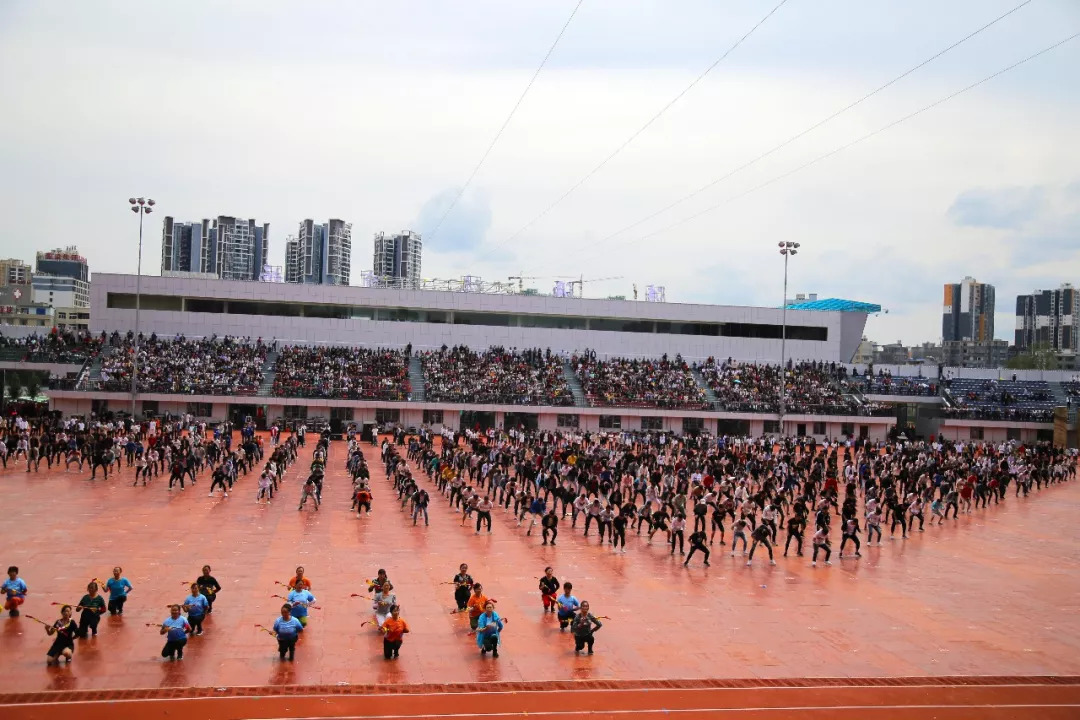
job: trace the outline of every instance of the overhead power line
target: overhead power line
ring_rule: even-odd
[[[1016,6],[943,49],[856,100],[750,160],[678,199],[663,208],[624,227],[598,241],[597,247],[685,203],[800,139],[849,111],[958,47],[1029,4],[1033,0],[1025,0]]]
[[[575,6],[523,91],[478,162],[432,231],[428,235],[427,241],[433,238],[472,182],[504,132],[560,41],[575,16],[585,0],[579,0]]]
[[[705,209],[638,238],[620,247],[634,245],[681,226],[789,177],[870,139],[974,89],[1006,73],[1056,49],[1080,37],[1080,33],[1076,33],[983,78],[934,102],[877,129],[817,157],[795,168],[768,180]]]
[[[508,237],[503,242],[512,241],[545,216],[602,169],[654,123],[733,52],[785,4],[789,1],[782,0],[774,7],[687,86],[667,103],[644,124],[611,153],[547,207],[518,230]]]

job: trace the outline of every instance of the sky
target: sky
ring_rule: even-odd
[[[776,6],[779,0],[585,0],[492,151],[444,222],[439,223],[522,93],[579,0],[258,1],[158,3],[0,0],[0,255],[32,259],[34,250],[77,244],[96,272],[136,271],[138,222],[126,208],[129,196],[153,197],[158,207],[145,226],[143,271],[158,274],[162,215],[187,221],[220,215],[251,217],[271,225],[270,264],[283,265],[285,241],[304,218],[341,218],[353,224],[353,279],[370,267],[373,233],[411,229],[424,235],[423,276],[432,278],[531,276],[530,285],[549,292],[557,276],[618,279],[586,283],[586,296],[632,295],[632,286],[664,285],[668,301],[777,306],[783,298],[783,263],[776,244],[789,239],[802,245],[789,267],[789,290],[879,303],[887,311],[868,319],[867,334],[873,341],[912,344],[940,339],[942,285],[970,276],[997,286],[996,336],[1011,340],[1016,294],[1080,280],[1080,37],[897,125],[899,120],[1080,31],[1080,4],[1073,0],[1032,0],[1006,18],[853,108],[752,164],[754,160],[1017,6],[1024,0],[788,0],[682,96],[678,96]],[[627,145],[627,141],[670,102],[670,107]]]

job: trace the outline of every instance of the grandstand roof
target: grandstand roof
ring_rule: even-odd
[[[868,313],[876,313],[882,310],[881,305],[837,298],[828,298],[819,300],[789,303],[786,309],[805,310],[830,311]]]

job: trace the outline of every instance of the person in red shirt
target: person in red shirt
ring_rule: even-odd
[[[384,635],[383,649],[385,659],[389,660],[398,658],[400,648],[402,644],[404,634],[410,632],[408,625],[400,616],[400,607],[397,603],[390,607],[390,616],[385,620],[380,628]]]

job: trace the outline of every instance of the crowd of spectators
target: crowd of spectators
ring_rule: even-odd
[[[574,404],[573,395],[564,375],[562,358],[549,350],[529,349],[523,351],[494,347],[482,352],[476,352],[464,346],[449,348],[445,346],[439,350],[421,353],[420,358],[425,379],[425,400],[439,402],[569,406]]]
[[[1000,421],[1038,422],[1045,423],[1053,422],[1054,408],[1011,407],[996,405],[981,405],[979,406],[965,406],[943,407],[943,413],[944,417]]]
[[[281,349],[274,367],[273,395],[290,397],[403,401],[408,399],[411,389],[408,377],[408,351],[349,347],[320,347],[286,346]]]
[[[172,340],[160,340],[155,334],[140,340],[138,357],[139,369],[138,385],[140,392],[152,392],[178,394],[251,395],[257,393],[262,382],[268,347],[261,340],[241,339],[227,336],[221,339],[215,336],[197,341],[178,336]],[[113,343],[116,347],[112,353],[102,359],[101,388],[113,391],[130,391],[134,353],[133,338],[129,335]]]
[[[837,415],[847,414],[858,415],[876,414],[883,409],[875,403],[860,404],[844,395],[844,384],[848,379],[846,368],[835,363],[813,362],[794,363],[788,362],[784,376],[784,403],[786,413],[824,414]],[[735,361],[730,358],[722,362],[710,357],[699,368],[707,384],[717,397],[719,409],[738,412],[779,412],[780,366]]]
[[[598,361],[594,352],[587,351],[580,356],[576,355],[570,360],[590,405],[598,406],[674,408],[697,410],[709,408],[706,393],[698,384],[689,365],[677,354],[673,360],[665,354],[659,359],[632,359],[618,358]]]
[[[938,395],[939,386],[936,378],[915,377],[907,376],[893,376],[888,372],[880,370],[875,374],[871,371],[860,378],[854,371],[848,382],[865,394],[933,397]]]
[[[1023,381],[954,379],[947,382],[951,396],[959,406],[996,406],[1053,404],[1054,396],[1049,383],[1042,381]]]
[[[103,338],[94,336],[84,331],[74,332],[54,329],[50,332],[42,335],[36,334],[21,338],[0,337],[0,354],[4,359],[32,363],[47,363],[80,364],[95,356],[101,349]]]

